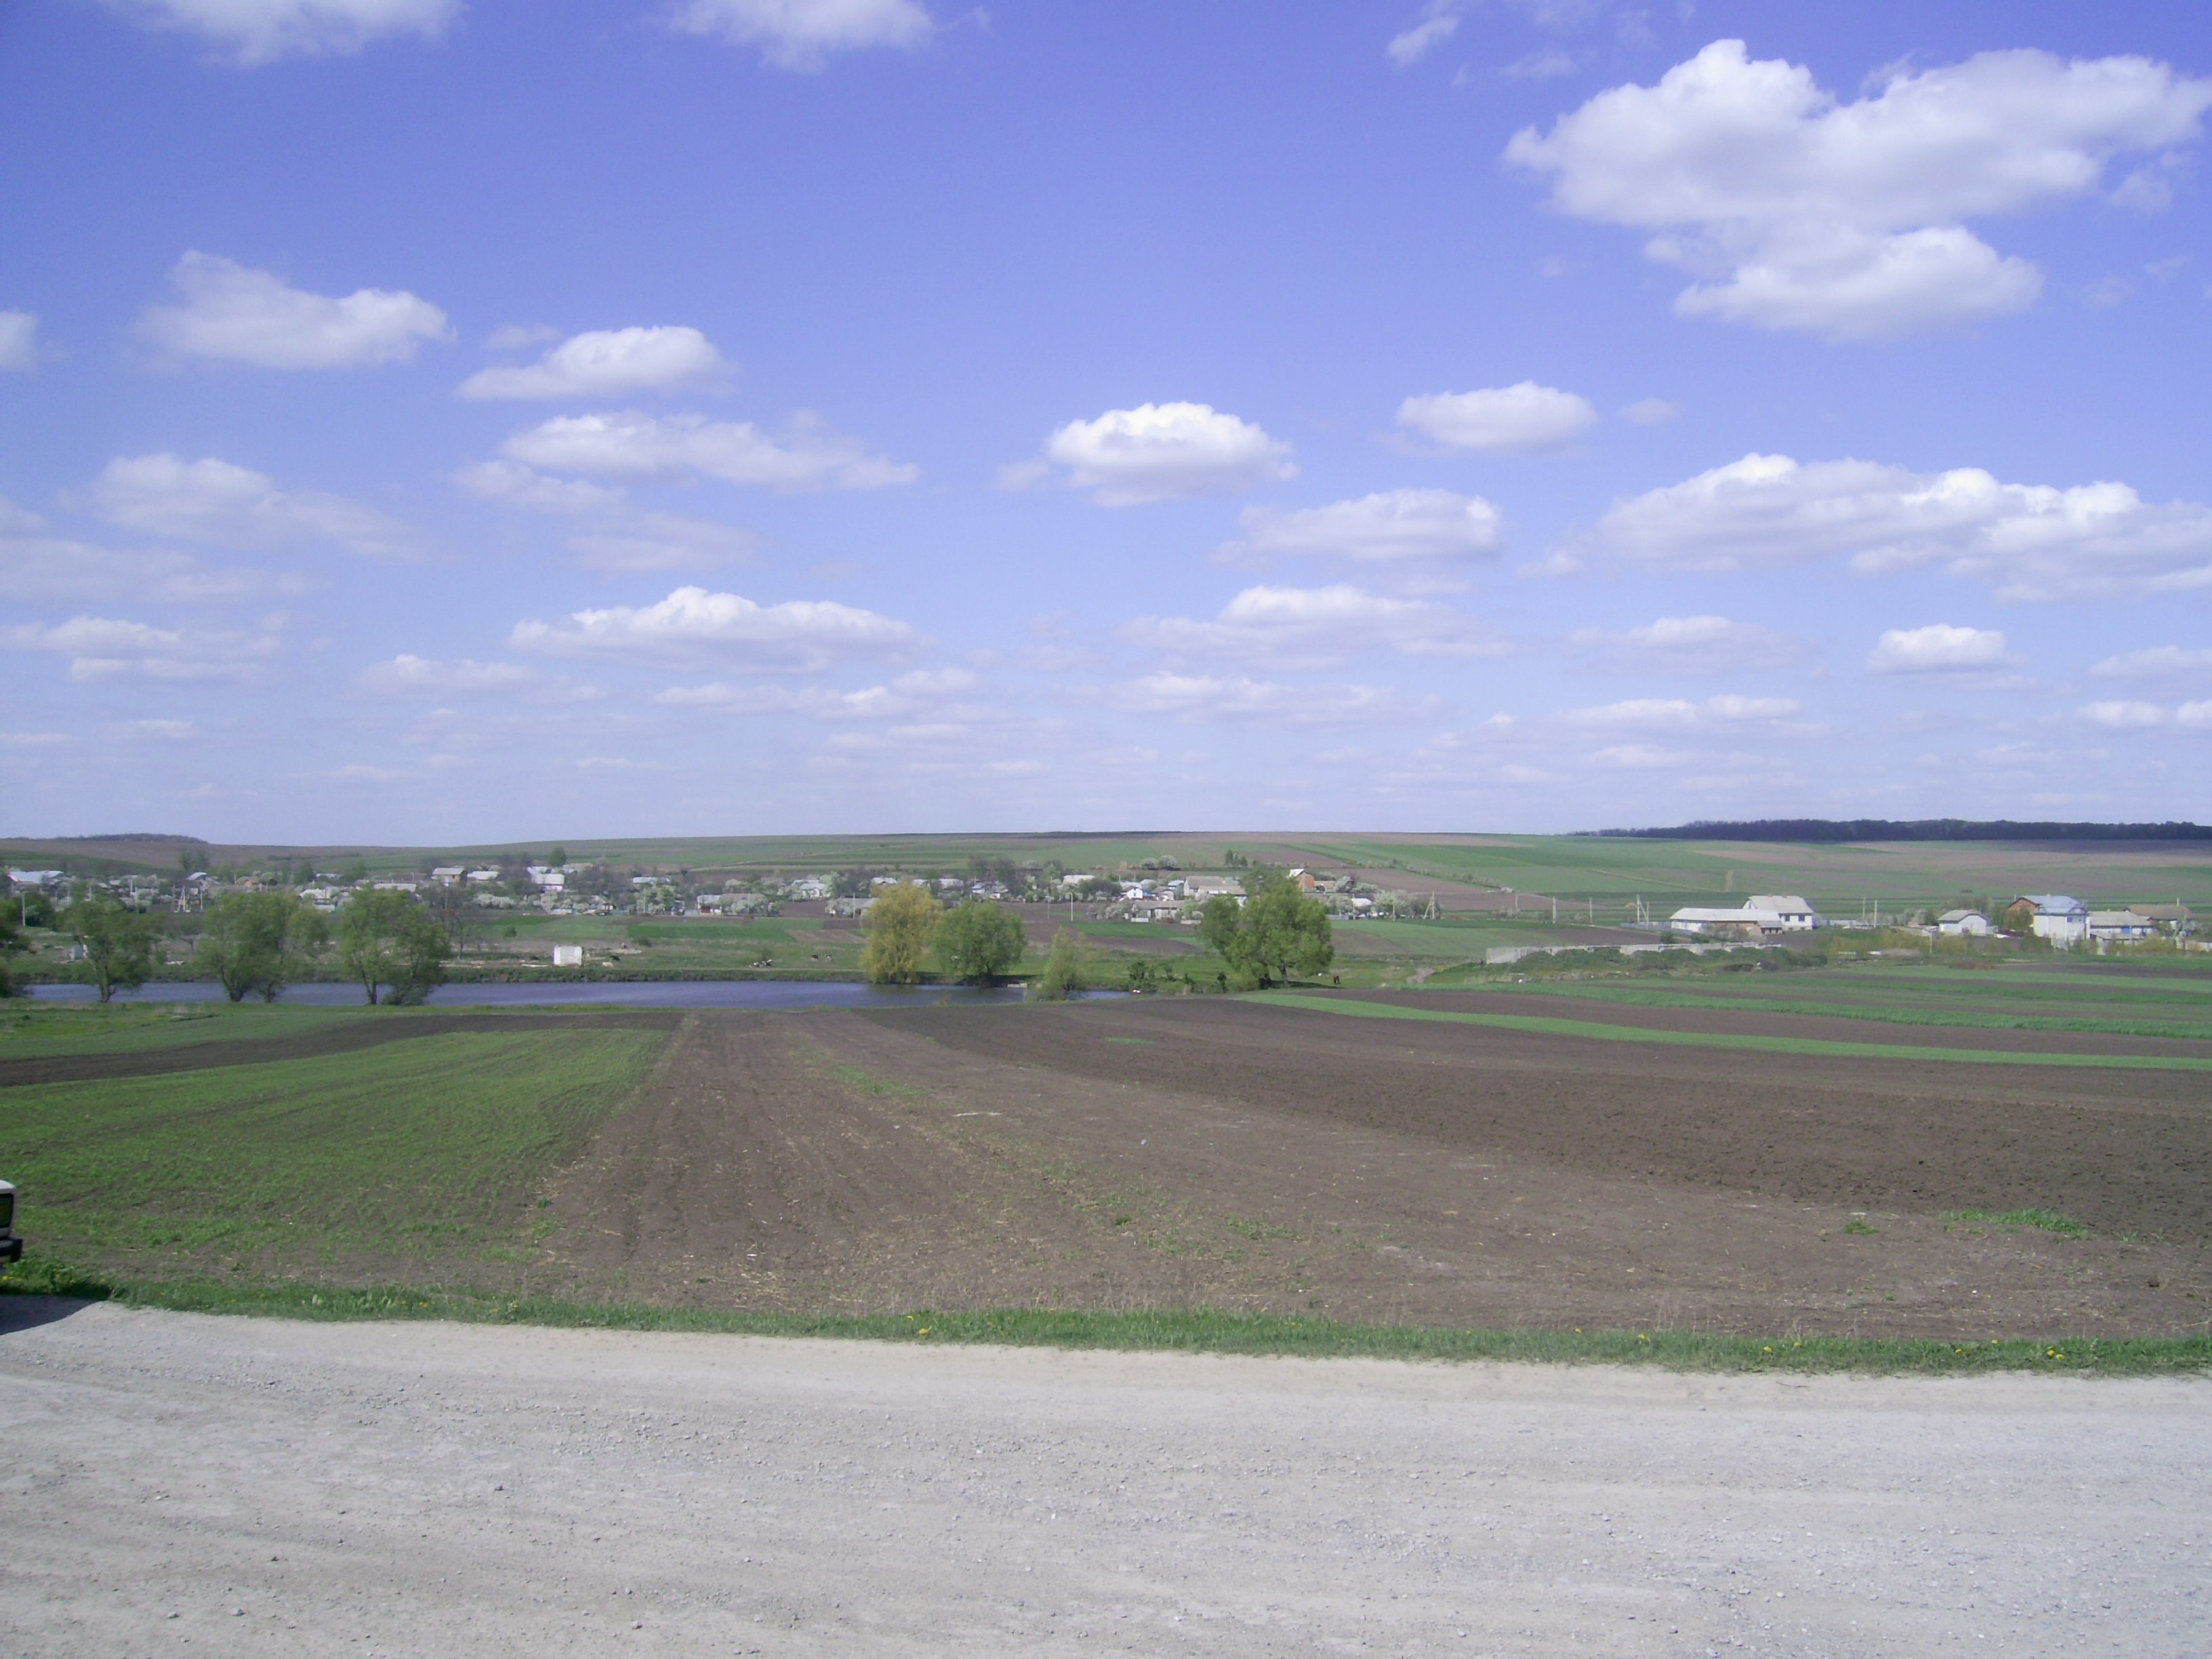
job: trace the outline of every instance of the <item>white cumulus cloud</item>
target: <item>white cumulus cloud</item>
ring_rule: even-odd
[[[653,665],[709,661],[745,670],[819,670],[842,659],[902,656],[926,642],[911,625],[877,613],[828,601],[793,601],[765,605],[734,593],[715,592],[695,586],[678,588],[656,605],[583,610],[557,622],[526,621],[514,627],[510,641],[518,648],[574,656],[626,659]]]
[[[214,458],[189,462],[173,453],[112,459],[88,491],[92,507],[104,520],[123,527],[234,547],[272,547],[327,540],[372,558],[404,559],[420,555],[422,542],[417,532],[375,510],[333,494],[282,490],[265,475]]]
[[[608,571],[650,571],[711,568],[752,559],[759,539],[752,532],[714,520],[636,507],[623,489],[580,480],[551,478],[515,461],[492,461],[465,467],[454,475],[455,482],[470,493],[514,507],[556,515],[569,521],[562,540],[586,567]]]
[[[34,313],[21,311],[0,311],[0,372],[27,372],[35,368],[38,360],[37,318]]]
[[[388,696],[445,697],[489,694],[515,690],[532,683],[536,678],[532,670],[520,665],[461,659],[436,660],[404,653],[364,670],[359,679],[365,689]]]
[[[1495,453],[1529,453],[1559,448],[1571,442],[1599,419],[1596,410],[1582,396],[1524,380],[1509,386],[1407,397],[1395,416],[1399,425],[1430,442],[1447,449]]]
[[[1568,640],[1571,648],[1594,656],[1615,671],[1687,673],[1783,668],[1802,662],[1807,653],[1804,643],[1777,629],[1708,614],[1683,617],[1666,617],[1613,634],[1601,629],[1576,630]]]
[[[182,303],[149,307],[137,325],[142,337],[172,356],[234,362],[288,370],[361,367],[410,361],[425,342],[443,343],[453,337],[447,316],[438,307],[409,292],[363,289],[344,296],[323,295],[293,288],[276,275],[216,255],[188,251],[171,272]]]
[[[733,483],[784,490],[871,489],[910,483],[920,475],[918,467],[890,460],[808,416],[796,418],[785,434],[774,437],[750,422],[715,422],[693,413],[660,417],[631,410],[554,418],[508,439],[501,448],[512,459],[546,470],[642,479],[708,476]]]
[[[210,568],[180,550],[115,549],[46,534],[45,520],[0,498],[0,597],[22,601],[98,602],[113,600],[178,604],[234,602],[304,592],[309,584],[298,574],[239,568]]]
[[[1404,69],[1419,61],[1431,50],[1455,33],[1461,22],[1449,0],[1430,4],[1422,20],[1394,36],[1386,45],[1386,55],[1395,68]]]
[[[1439,704],[1434,696],[1409,696],[1389,688],[1349,684],[1299,686],[1239,676],[1159,672],[1120,684],[1111,693],[1115,706],[1130,713],[1188,720],[1212,720],[1267,722],[1294,726],[1315,726],[1412,718],[1431,714]]]
[[[737,713],[793,713],[826,720],[877,720],[909,718],[920,711],[942,708],[949,700],[973,695],[982,683],[970,670],[953,669],[909,672],[885,684],[846,690],[826,688],[714,683],[702,685],[671,688],[658,694],[653,701],[665,705],[711,708]],[[974,718],[986,711],[979,708],[962,711],[964,718]]]
[[[688,326],[635,326],[576,334],[550,349],[533,364],[492,367],[473,374],[458,388],[458,395],[472,400],[599,398],[669,389],[722,374],[729,367],[702,331]]]
[[[1796,699],[1724,694],[1698,702],[1680,698],[1640,698],[1568,711],[1561,717],[1573,725],[1590,727],[1684,729],[1788,719],[1802,712],[1802,706]]]
[[[1282,510],[1261,507],[1247,507],[1239,516],[1243,538],[1224,550],[1231,557],[1295,556],[1345,559],[1409,572],[1425,572],[1488,557],[1498,550],[1502,537],[1502,514],[1487,500],[1442,489],[1401,489],[1306,509]]]
[[[85,683],[135,679],[172,684],[247,684],[264,678],[269,659],[281,649],[281,619],[272,617],[253,634],[182,627],[163,628],[131,620],[80,615],[56,624],[22,624],[0,629],[0,647],[68,657],[70,679]]]
[[[461,9],[460,0],[111,0],[118,8],[149,26],[194,34],[218,47],[221,56],[244,66],[263,64],[287,57],[331,55],[356,52],[380,37],[405,33],[434,39]]]
[[[1042,459],[1001,471],[1001,486],[1019,488],[1063,470],[1067,483],[1089,491],[1101,506],[1121,507],[1208,494],[1237,492],[1295,476],[1291,445],[1273,440],[1262,428],[1202,403],[1175,402],[1109,410],[1094,420],[1073,420],[1054,431],[1044,443]]]
[[[2114,730],[2140,730],[2164,726],[2171,717],[2167,710],[2160,705],[2146,702],[2118,700],[2095,702],[2084,706],[2080,712],[2084,718],[2095,724]]]
[[[1373,594],[1348,584],[1313,588],[1257,586],[1239,592],[1213,619],[1146,617],[1124,625],[1120,634],[1132,643],[1189,659],[1236,658],[1287,665],[1319,665],[1376,651],[1419,656],[1501,654],[1510,647],[1492,629],[1461,611],[1429,602]]]
[[[1785,568],[1830,557],[1847,558],[1863,574],[1929,566],[1991,583],[2008,599],[2038,599],[2200,589],[2212,585],[2212,508],[2194,502],[2148,504],[2125,484],[2106,482],[2068,488],[2007,483],[1978,468],[1930,474],[1853,459],[1801,465],[1790,457],[1754,455],[1619,503],[1587,535],[1567,543],[1553,559],[1553,568],[1575,568],[1585,554],[1596,553],[1665,569],[1717,573]]]
[[[1507,160],[1552,181],[1553,206],[1577,217],[1652,232],[1645,252],[1698,279],[1676,299],[1678,313],[1847,339],[1890,337],[2019,311],[2037,300],[2042,275],[2029,261],[2001,254],[1966,228],[1966,221],[2026,211],[2095,191],[2115,156],[2180,145],[2196,138],[2212,84],[2140,57],[2069,61],[2039,51],[1987,52],[1959,64],[1895,75],[1875,94],[1847,104],[1817,86],[1809,70],[1779,60],[1751,61],[1741,40],[1717,40],[1650,87],[1623,85],[1601,93],[1543,132],[1526,128],[1510,142]]]
[[[874,47],[914,50],[927,43],[938,26],[929,12],[915,0],[687,0],[676,11],[673,25],[686,33],[718,36],[738,45],[757,47],[769,64],[789,71],[820,70],[832,53]]]
[[[1916,629],[1885,630],[1868,659],[1868,667],[1874,672],[1890,674],[1989,672],[2014,662],[2003,632],[1937,623]]]
[[[2212,678],[2212,648],[2165,646],[2148,647],[2105,659],[2094,665],[2090,672],[2100,678],[2154,680],[2191,680]]]

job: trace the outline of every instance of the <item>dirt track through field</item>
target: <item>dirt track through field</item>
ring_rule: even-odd
[[[1206,998],[1067,1007],[692,1015],[653,1079],[553,1188],[547,1253],[520,1287],[571,1297],[846,1313],[1018,1305],[1112,1309],[1199,1305],[1389,1322],[1943,1337],[2195,1334],[2212,1321],[2206,1170],[2212,1167],[2212,1079],[2103,1072],[1993,1077],[1961,1069],[1624,1048],[1467,1026],[1345,1018]],[[1947,1219],[1953,1210],[2053,1209],[2088,1223],[2090,1237]]]
[[[422,1325],[318,1325],[90,1308],[44,1324],[38,1298],[0,1298],[1,1647],[15,1659],[129,1656],[791,1656],[1515,1654],[1868,1656],[2199,1654],[2212,1516],[2212,1385],[2196,1381],[1729,1379],[1614,1370],[1203,1358]]]
[[[298,1035],[212,1040],[140,1051],[0,1059],[0,1087],[137,1077],[315,1057],[358,1051],[391,1042],[467,1032],[498,1033],[555,1028],[674,1030],[683,1020],[680,1012],[651,1010],[547,1014],[516,1013],[409,1013],[366,1018],[361,1022],[324,1024]]]

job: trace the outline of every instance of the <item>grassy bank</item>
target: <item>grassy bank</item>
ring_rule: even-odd
[[[1692,1372],[1961,1376],[2007,1372],[2100,1376],[2193,1375],[2212,1370],[2212,1338],[1958,1341],[1740,1336],[1685,1331],[1477,1330],[1381,1325],[1188,1309],[1119,1312],[1018,1309],[864,1316],[797,1315],[500,1297],[466,1290],[399,1287],[345,1289],[304,1285],[237,1286],[210,1279],[126,1283],[33,1257],[0,1281],[0,1293],[76,1297],[150,1309],[326,1321],[443,1321],[540,1327],[866,1340],[913,1345],[975,1345],[1320,1358],[1360,1358],[1409,1361],[1632,1364]]]

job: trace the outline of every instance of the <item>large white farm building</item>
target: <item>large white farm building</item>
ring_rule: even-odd
[[[1676,910],[1668,920],[1668,929],[1677,933],[1742,938],[1763,937],[1779,933],[1813,930],[1822,925],[1822,920],[1806,899],[1797,895],[1753,894],[1738,908],[1686,907]]]

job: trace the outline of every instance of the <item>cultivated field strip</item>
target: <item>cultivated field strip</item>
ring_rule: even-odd
[[[1506,1011],[1506,993],[1388,992],[1327,994],[1283,991],[1249,994],[1249,1001],[1331,1015],[1443,1022],[1594,1041],[1858,1059],[1998,1065],[2079,1066],[2157,1071],[2212,1071],[2212,1047],[2193,1051],[2176,1042],[2154,1050],[2153,1041],[2086,1033],[2061,1047],[2058,1037],[2022,1031],[2008,1046],[1879,1042],[1817,1035],[1818,1020],[1706,1006],[1674,1018],[1634,1008],[1621,1009],[1611,1019],[1562,1018],[1546,1012]]]
[[[2212,1314],[2212,1078],[2202,1069],[1939,1063],[1920,1045],[1740,1047],[1591,1036],[1601,1018],[1537,1025],[1418,1018],[1343,995],[1275,1000],[1182,996],[1069,1005],[690,1013],[673,1033],[643,1021],[495,1016],[481,1030],[394,1015],[418,1040],[170,1073],[15,1086],[0,1108],[0,1155],[24,1186],[34,1258],[233,1306],[328,1288],[344,1307],[550,1306],[748,1311],[800,1319],[1011,1308],[1136,1316],[1174,1310],[1428,1328],[1971,1342],[2188,1337]],[[1807,1024],[1800,1015],[1626,1008],[1530,997],[1511,1002],[1644,1020]],[[2155,1060],[2148,1039],[2014,1031],[2010,1045],[2100,1044]],[[1488,993],[1412,994],[1419,1008],[1498,1008]]]

